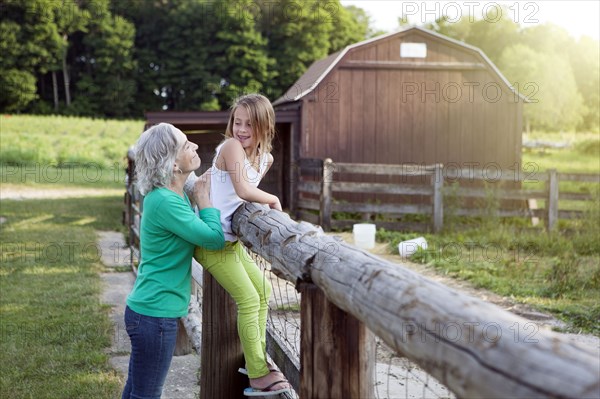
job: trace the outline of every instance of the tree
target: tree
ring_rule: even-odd
[[[210,47],[215,44],[215,37],[220,17],[215,9],[217,3],[199,0],[172,0],[164,2],[148,2],[144,0],[113,0],[114,11],[134,22],[136,31],[135,44],[135,58],[138,64],[137,75],[137,86],[135,102],[137,114],[147,110],[216,110],[220,109],[216,93],[220,88],[219,77],[212,75],[215,59],[211,57]]]
[[[38,98],[36,83],[36,77],[47,72],[51,64],[56,60],[55,55],[60,48],[60,39],[53,17],[51,0],[10,0],[4,2],[2,6],[2,21],[0,21],[0,49],[2,56],[0,60],[0,82],[2,89],[0,101],[0,109],[9,112],[23,112],[30,103]]]
[[[468,42],[471,29],[471,23],[469,18],[460,18],[457,22],[452,21],[446,16],[443,15],[433,22],[425,23],[424,28],[437,32],[441,34],[463,42]],[[401,17],[399,20],[399,24],[405,24],[406,19]]]
[[[578,126],[578,130],[588,130],[598,132],[600,128],[600,47],[599,41],[586,36],[582,36],[575,45],[569,46],[569,57],[572,69],[574,74],[578,89],[582,96],[585,106],[582,110],[582,122]]]
[[[76,65],[80,74],[78,82],[74,107],[79,114],[94,115],[104,115],[110,117],[123,117],[131,114],[131,109],[134,101],[135,87],[134,73],[136,68],[136,63],[133,59],[133,51],[135,31],[133,24],[129,22],[120,16],[113,16],[108,9],[108,0],[94,2],[93,18],[88,25],[88,32],[78,40],[80,46],[75,46],[77,52]]]
[[[57,81],[55,75],[56,70],[62,70],[66,107],[71,106],[71,95],[70,62],[68,61],[70,41],[73,35],[79,32],[85,32],[88,23],[90,19],[90,14],[88,10],[80,8],[79,2],[75,1],[57,2],[48,2],[53,12],[53,17],[58,33],[62,39],[57,53],[55,57],[60,60],[60,66],[52,65],[51,70],[53,77],[53,83]],[[71,60],[75,57],[71,56]],[[55,109],[57,104],[55,102]]]
[[[331,53],[339,50],[351,44],[359,42],[364,40],[372,35],[373,31],[370,27],[370,18],[363,9],[353,6],[340,7],[337,13],[334,14],[333,21],[333,29],[330,38],[329,52]]]
[[[299,2],[295,0],[283,0],[276,2],[265,0],[259,0],[260,10],[260,27],[262,36],[268,40],[267,49],[268,57],[275,59],[276,63],[272,66],[273,78],[266,85],[265,92],[272,98],[277,98],[295,82],[306,70],[310,64],[316,60],[323,58],[329,54],[330,36],[333,29],[333,15],[340,8],[339,1],[326,1],[322,0],[307,2]]]
[[[574,129],[581,120],[580,110],[582,106],[582,98],[578,91],[569,62],[561,55],[538,52],[523,44],[517,44],[505,49],[499,62],[500,68],[509,80],[525,95],[529,97],[532,102],[524,107],[524,118],[531,128],[552,131]]]
[[[17,69],[21,52],[18,39],[21,34],[21,27],[16,23],[12,21],[2,21],[0,24],[0,50],[2,54],[2,58],[0,62],[0,86],[2,89],[0,92],[0,109],[5,112],[17,112],[23,109],[32,101],[36,98],[35,76],[30,71]]]
[[[260,17],[257,10],[252,8],[254,4],[248,0],[225,0],[220,3],[218,7],[224,7],[219,13],[220,17],[212,44],[210,46],[210,58],[215,61],[209,64],[209,68],[214,76],[219,78],[219,89],[215,91],[215,95],[219,102],[221,109],[227,109],[235,97],[250,92],[260,92],[275,75],[271,68],[274,64],[274,60],[268,57],[266,48],[267,42],[256,29],[257,21]]]
[[[491,7],[496,11],[496,15],[487,15],[480,19],[476,19],[470,16],[461,18],[456,22],[449,20],[447,16],[440,17],[435,22],[426,24],[425,27],[457,40],[462,41],[479,48],[489,57],[492,62],[497,63],[504,49],[520,40],[520,26],[510,19],[508,10],[504,7],[500,8]]]
[[[495,63],[516,89],[534,101],[524,106],[524,115],[526,126],[553,131],[597,126],[598,114],[598,58],[598,42],[591,42],[578,46],[566,30],[555,25],[547,23],[522,29],[519,25],[509,19],[510,13],[503,7],[501,16],[490,16],[477,20],[463,18],[456,22],[450,22],[447,17],[441,17],[433,23],[427,24],[428,28],[478,47]]]

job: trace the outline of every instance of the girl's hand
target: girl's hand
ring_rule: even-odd
[[[277,197],[276,200],[276,201],[272,203],[269,203],[269,207],[272,209],[279,210],[277,211],[282,211],[282,207],[281,206],[280,201]]]
[[[196,203],[200,209],[212,207],[212,204],[210,198],[210,189],[211,185],[210,170],[208,170],[196,180],[194,187],[194,196]]]

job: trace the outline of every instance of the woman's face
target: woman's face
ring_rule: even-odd
[[[254,144],[254,137],[253,128],[251,124],[250,117],[246,108],[242,106],[238,106],[234,112],[233,129],[233,137],[241,143],[244,149],[249,148],[253,148]]]
[[[177,130],[178,141],[180,144],[180,148],[176,160],[176,164],[179,169],[185,174],[196,170],[201,166],[201,161],[196,151],[198,147],[197,145],[189,141],[188,140],[186,135],[182,131]]]

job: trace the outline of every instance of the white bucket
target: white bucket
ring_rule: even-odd
[[[354,245],[362,249],[374,249],[375,245],[376,224],[362,223],[360,224],[354,224],[353,229]]]
[[[427,249],[427,243],[424,237],[417,237],[417,238],[400,242],[398,246],[400,257],[408,257],[412,255],[417,252],[418,248]]]

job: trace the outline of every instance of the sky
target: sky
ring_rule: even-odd
[[[360,7],[369,13],[375,28],[390,32],[398,29],[398,19],[403,13],[407,15],[411,24],[418,25],[435,20],[439,16],[446,14],[449,18],[458,20],[459,16],[468,17],[471,13],[477,19],[485,18],[491,22],[495,19],[500,5],[508,7],[509,18],[525,27],[547,22],[553,23],[563,27],[577,39],[582,35],[590,36],[596,40],[600,39],[600,0],[574,1],[555,1],[551,0],[535,1],[482,1],[468,0],[446,1],[434,1],[374,0],[340,0],[343,6],[354,5]]]

